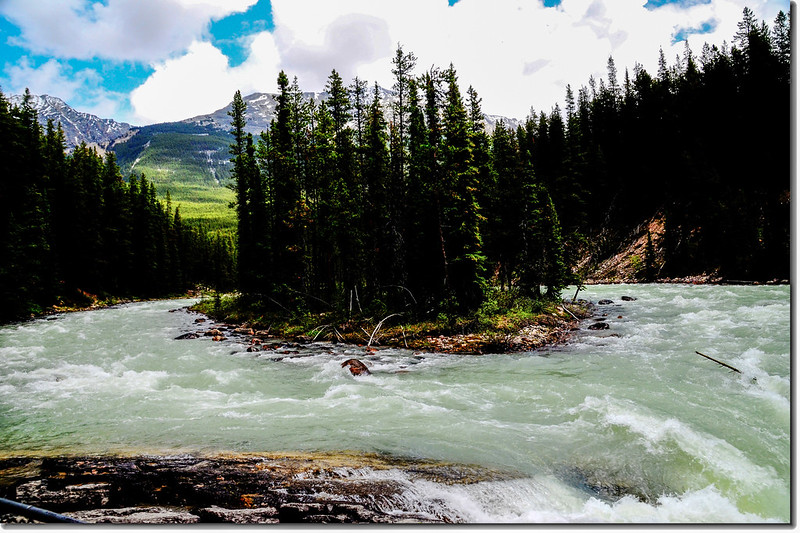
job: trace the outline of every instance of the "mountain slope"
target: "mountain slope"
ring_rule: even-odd
[[[155,184],[162,199],[169,192],[174,207],[180,205],[182,216],[185,220],[204,224],[211,229],[230,231],[236,226],[235,212],[227,206],[235,199],[229,186],[231,168],[229,147],[233,139],[229,132],[232,103],[213,112],[179,121],[138,127],[76,111],[59,98],[44,95],[31,97],[31,104],[38,113],[40,123],[44,126],[49,118],[63,127],[69,151],[82,142],[102,150],[112,150],[125,177],[133,172],[142,173]],[[247,132],[257,135],[267,130],[275,116],[277,104],[276,94],[254,93],[244,97],[247,108]],[[516,128],[520,121],[494,115],[484,114],[486,130],[491,133],[500,119],[509,127]],[[393,91],[379,88],[382,108],[390,121],[395,95]],[[327,93],[304,92],[303,99],[318,105],[328,97]],[[13,95],[8,98],[12,104],[19,105],[24,97]]]
[[[131,137],[112,146],[124,176],[134,172],[143,174],[156,185],[157,190],[162,197],[169,193],[174,206],[180,205],[182,218],[187,221],[201,223],[210,229],[228,231],[236,226],[235,212],[227,207],[234,199],[234,193],[229,189],[231,164],[228,150],[232,139],[227,132],[208,126],[180,123],[165,123],[142,127]]]
[[[246,116],[247,120],[246,131],[255,135],[268,130],[271,122],[275,117],[275,110],[277,106],[277,94],[269,93],[253,93],[243,97],[247,110]],[[208,114],[185,119],[180,123],[189,123],[225,131],[229,131],[231,118],[228,114],[232,109],[232,102],[225,107]],[[498,122],[502,120],[509,128],[515,128],[522,122],[515,119],[484,113],[484,124],[488,133],[493,132]],[[390,90],[379,88],[379,93],[382,107],[387,121],[391,121],[392,113],[392,104],[396,101],[395,93]],[[328,98],[328,93],[303,92],[303,98],[305,102],[313,102],[317,106]],[[367,100],[373,99],[371,91]]]
[[[36,96],[32,94],[30,104],[38,113],[39,122],[44,126],[50,119],[56,124],[60,123],[64,132],[68,150],[72,150],[82,142],[104,149],[108,148],[113,142],[132,132],[133,128],[130,124],[117,122],[111,119],[103,119],[91,114],[77,111],[71,107],[59,98],[47,95]],[[8,99],[12,105],[21,105],[24,97],[20,95],[11,95]]]

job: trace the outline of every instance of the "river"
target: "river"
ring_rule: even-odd
[[[66,314],[0,327],[0,454],[162,453],[302,451],[361,451],[472,464],[514,474],[514,479],[453,486],[408,480],[407,498],[423,512],[439,505],[472,522],[788,522],[790,518],[790,286],[599,285],[580,292],[581,299],[614,301],[597,307],[597,317],[604,317],[611,328],[593,332],[584,326],[568,344],[530,353],[473,356],[418,353],[387,348],[371,355],[356,347],[345,349],[323,343],[250,354],[241,343],[174,339],[180,334],[198,329],[194,314],[175,309],[191,303],[185,300],[136,303],[98,311]],[[354,377],[339,364],[351,356],[369,363],[373,375]],[[735,373],[695,354],[697,350],[740,369]],[[402,471],[362,472],[358,476],[403,476]]]

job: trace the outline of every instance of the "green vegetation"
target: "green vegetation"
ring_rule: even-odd
[[[661,51],[658,72],[653,76],[638,64],[619,81],[613,58],[609,58],[607,79],[592,79],[575,94],[568,85],[565,115],[557,106],[549,113],[534,113],[524,126],[522,138],[530,147],[536,179],[548,190],[559,215],[568,258],[588,254],[598,262],[614,254],[630,229],[660,213],[665,218],[664,263],[655,269],[652,242],[643,258],[642,279],[651,280],[656,276],[679,277],[713,271],[725,278],[757,280],[788,279],[790,262],[789,216],[790,212],[790,70],[789,21],[781,11],[772,28],[755,20],[752,11],[746,8],[731,47],[704,46],[699,57],[687,46],[671,66]],[[585,246],[570,237],[580,233],[589,238]]]
[[[581,304],[569,304],[524,297],[516,290],[501,290],[496,288],[489,291],[481,308],[471,315],[442,313],[428,317],[415,317],[401,313],[388,315],[385,308],[352,314],[345,311],[312,312],[297,310],[269,310],[256,302],[244,300],[237,295],[214,295],[203,300],[193,308],[227,323],[242,324],[259,332],[265,332],[272,336],[286,339],[343,342],[359,345],[390,346],[414,349],[477,353],[498,353],[514,348],[513,338],[517,338],[517,349],[531,349],[558,339],[560,332],[555,326],[561,326],[564,332],[573,318],[588,316],[589,310]],[[539,331],[524,341],[518,339],[521,329],[540,326]]]
[[[653,279],[659,270],[674,277],[704,270],[750,279],[787,278],[789,269],[788,22],[781,12],[772,31],[746,8],[732,49],[705,46],[699,59],[688,48],[671,68],[662,54],[656,78],[639,65],[620,82],[613,58],[608,58],[608,80],[591,80],[575,94],[568,85],[565,115],[556,105],[550,113],[534,113],[514,131],[499,122],[491,138],[483,131],[480,98],[471,86],[463,98],[454,66],[415,75],[416,58],[399,47],[393,61],[395,99],[388,123],[380,110],[377,85],[370,102],[362,79],[347,87],[334,69],[327,82],[328,99],[319,105],[304,101],[296,79],[291,84],[285,72],[279,73],[276,117],[269,130],[256,139],[245,134],[246,106],[237,91],[231,113],[234,142],[231,146],[238,226],[238,283],[243,309],[303,317],[324,312],[351,318],[402,315],[408,324],[440,320],[480,324],[482,308],[496,291],[506,291],[533,308],[558,298],[563,287],[576,279],[571,270],[581,255],[609,256],[630,228],[660,212],[665,217],[665,263],[658,267],[651,235],[644,256],[633,259],[643,279]],[[503,317],[513,316],[514,307],[501,306]]]
[[[49,122],[45,132],[38,123],[36,113],[29,104],[30,95],[28,91],[21,105],[11,107],[0,92],[0,274],[0,320],[4,321],[41,313],[51,306],[80,306],[122,297],[157,297],[184,292],[200,283],[225,289],[230,287],[233,274],[233,250],[229,239],[199,231],[183,222],[180,209],[157,201],[154,185],[146,177],[133,174],[126,183],[122,178],[114,153],[110,152],[103,158],[83,144],[66,156],[63,131]]]
[[[639,65],[620,82],[613,58],[608,58],[608,79],[591,79],[575,93],[567,85],[565,110],[534,113],[516,129],[499,122],[491,136],[484,131],[479,96],[471,86],[463,93],[454,66],[415,74],[416,58],[399,47],[393,61],[395,100],[388,121],[381,106],[379,88],[356,78],[348,87],[334,69],[328,78],[326,102],[305,101],[297,80],[279,73],[276,116],[269,130],[256,137],[246,133],[247,109],[239,91],[234,96],[231,134],[188,123],[148,126],[115,148],[121,167],[132,176],[124,183],[113,153],[104,160],[83,145],[66,157],[59,132],[51,126],[43,134],[30,107],[12,108],[0,97],[1,228],[0,299],[4,317],[21,316],[80,293],[155,296],[203,282],[224,291],[237,288],[238,298],[213,300],[212,314],[293,333],[358,337],[379,324],[405,343],[419,331],[506,333],[560,312],[553,307],[565,285],[582,280],[572,272],[580,257],[602,259],[614,253],[629,230],[658,213],[665,221],[658,251],[649,232],[644,253],[630,259],[642,281],[713,271],[732,279],[788,279],[790,261],[789,22],[781,12],[771,29],[746,9],[731,47],[704,46],[699,58],[688,47],[671,67],[661,52],[658,73],[653,77]],[[156,188],[164,195],[165,206],[156,200]],[[203,229],[189,227],[189,218]]]
[[[463,99],[453,65],[443,71],[434,68],[421,79],[411,76],[416,58],[399,48],[394,63],[396,99],[390,124],[384,118],[376,85],[371,102],[349,97],[353,94],[363,95],[363,85],[356,81],[348,92],[336,70],[331,72],[326,89],[330,97],[318,106],[303,101],[296,79],[292,84],[284,72],[279,73],[276,117],[269,130],[257,140],[245,133],[246,105],[237,91],[232,106],[233,159],[238,227],[238,284],[244,303],[271,311],[346,312],[353,316],[381,309],[419,319],[441,313],[467,315],[478,311],[492,282],[492,267],[502,264],[511,284],[523,297],[555,299],[569,280],[568,265],[564,260],[558,216],[546,188],[535,179],[528,154],[515,143],[502,144],[510,163],[503,176],[519,186],[512,205],[504,205],[492,165],[492,144],[483,129],[479,97],[470,87],[468,103]],[[516,239],[501,239],[499,235],[517,233]],[[486,222],[503,218],[498,226]],[[421,86],[425,93],[424,106],[420,94]],[[484,248],[484,239],[493,246]]]
[[[215,129],[186,123],[168,123],[143,127],[128,141],[115,145],[114,150],[123,173],[127,175],[133,172],[144,174],[155,186],[160,197],[165,200],[168,194],[174,206],[180,206],[183,218],[188,223],[201,225],[208,230],[232,236],[236,227],[235,213],[227,207],[235,199],[230,187],[230,162],[228,158],[228,146],[231,141],[230,135]]]

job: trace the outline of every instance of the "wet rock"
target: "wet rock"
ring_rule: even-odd
[[[396,523],[398,518],[370,510],[361,505],[341,502],[327,502],[325,503],[288,503],[281,506],[279,512],[279,520],[283,523]],[[413,514],[416,522],[431,522],[433,521]]]
[[[222,335],[216,335],[212,337],[212,341],[219,342],[225,340],[225,337]]]
[[[51,489],[49,481],[40,479],[19,485],[16,490],[16,500],[22,502],[56,512],[67,508],[76,507],[83,508],[100,507],[109,503],[110,489],[108,483],[84,483],[68,485],[61,487],[56,486]]]
[[[605,322],[595,322],[597,323],[590,324],[588,327],[589,330],[605,330],[610,328],[609,324]]]
[[[193,332],[189,332],[175,337],[175,340],[196,339],[200,337],[198,334]]]
[[[207,336],[214,337],[223,335],[222,331],[219,329],[214,328],[216,329],[207,330],[204,334],[204,336]]]
[[[192,524],[200,522],[200,517],[187,511],[160,507],[131,507],[116,509],[97,509],[67,513],[67,515],[87,523],[128,524],[132,523],[141,524]]]
[[[259,352],[260,350],[261,349],[257,346],[253,345],[249,346],[248,346],[246,350],[248,352]]]
[[[633,301],[637,300],[637,298],[629,296],[622,296],[621,299],[623,301]]]
[[[608,299],[602,299],[597,303],[600,305],[609,305],[614,303],[612,300]]]
[[[198,514],[202,522],[207,523],[224,523],[247,524],[270,524],[279,523],[278,514],[278,510],[273,507],[263,507],[243,509],[230,509],[217,506],[213,506],[199,510]]]
[[[196,323],[202,323],[206,321],[206,318],[198,318],[193,321]]]
[[[341,367],[345,367],[348,366],[350,371],[352,375],[356,376],[361,375],[370,375],[371,373],[365,364],[360,361],[356,359],[348,359],[341,364]]]
[[[0,458],[0,495],[92,523],[120,524],[247,523],[303,522],[308,523],[415,523],[461,521],[460,517],[446,513],[443,519],[419,514],[415,504],[404,499],[408,481],[367,478],[352,474],[364,468],[377,470],[400,469],[412,480],[421,479],[449,485],[514,478],[497,472],[463,465],[394,459],[368,454],[294,454],[284,453],[271,455],[153,456],[92,457]],[[23,523],[24,519],[8,514],[0,516],[1,523]]]
[[[250,335],[250,336],[254,335],[254,331],[252,328],[240,327],[236,328],[232,331],[236,334],[241,335]]]

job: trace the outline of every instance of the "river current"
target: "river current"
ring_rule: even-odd
[[[181,310],[190,300],[135,303],[98,311],[67,314],[0,327],[0,454],[145,453],[157,454],[294,451],[359,451],[472,464],[511,474],[513,478],[457,486],[404,478],[402,470],[352,472],[355,477],[394,477],[408,484],[407,500],[421,512],[475,522],[788,522],[790,518],[790,390],[790,288],[786,286],[590,285],[578,296],[596,302],[608,298],[614,303],[597,306],[596,318],[605,318],[609,329],[590,332],[587,320],[568,344],[534,352],[475,356],[420,353],[386,348],[371,355],[358,347],[344,348],[322,343],[251,354],[240,342],[213,342],[209,337],[175,341],[177,335],[198,330],[197,315]],[[373,374],[355,377],[339,364],[352,356],[367,362]],[[741,370],[738,374],[696,354],[697,350]]]

